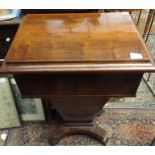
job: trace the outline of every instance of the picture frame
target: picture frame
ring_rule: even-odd
[[[0,79],[0,129],[5,129],[10,128],[19,127],[21,126],[20,121],[20,120],[16,106],[15,102],[14,101],[13,95],[10,88],[9,81],[7,76],[1,76]]]
[[[41,99],[39,98],[22,98],[20,92],[19,88],[18,87],[14,78],[12,78],[14,77],[10,78],[10,83],[11,87],[15,102],[16,102],[20,116],[22,121],[27,122],[42,122],[46,121],[44,107]]]

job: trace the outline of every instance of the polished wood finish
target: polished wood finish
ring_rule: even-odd
[[[63,119],[64,120],[64,124],[70,126],[91,126],[93,125],[93,121],[96,116],[100,111],[109,98],[108,97],[96,96],[72,96],[68,97],[57,97],[47,98],[47,102],[51,103],[55,108]]]
[[[143,74],[141,73],[100,73],[96,74],[90,73],[89,74],[83,73],[75,73],[77,74],[70,73],[66,74],[62,73],[60,74],[28,74],[14,75],[20,90],[23,97],[40,97],[61,96],[73,96],[77,95],[88,96],[105,96],[112,97],[114,96],[119,97],[128,96],[128,97],[136,95],[136,91],[139,85],[139,83]],[[130,86],[129,83],[133,83]]]
[[[153,61],[145,44],[137,30],[132,19],[128,13],[81,13],[77,14],[42,14],[38,15],[34,14],[25,16],[22,21],[12,45],[7,55],[2,67],[3,72],[8,73],[13,73],[20,90],[23,97],[40,97],[44,99],[48,105],[54,107],[60,115],[63,121],[64,127],[61,125],[56,126],[53,124],[50,135],[55,144],[64,136],[74,133],[84,133],[93,136],[103,143],[105,144],[106,136],[105,131],[97,126],[93,126],[93,123],[97,115],[110,97],[116,97],[135,96],[139,84],[144,72],[155,71],[154,61]],[[129,55],[133,52],[141,54],[142,59],[132,59]]]
[[[40,14],[26,15],[21,23],[19,30],[6,58],[6,62],[4,66],[5,71],[19,73],[28,72],[61,72],[92,71],[100,72],[101,71],[105,72],[110,71],[123,71],[127,70],[136,71],[142,71],[146,70],[153,71],[154,69],[153,61],[150,56],[145,44],[138,32],[129,14],[127,13],[90,13],[86,14],[81,13],[77,14]],[[130,59],[130,52],[142,53],[143,59]]]
[[[107,62],[128,61],[136,61],[131,59],[130,58],[130,52],[136,51],[142,54],[144,58],[143,58],[142,62],[145,61],[149,62],[148,56],[134,29],[132,28],[133,26],[131,19],[125,13],[124,18],[120,24],[119,20],[123,17],[115,14],[110,15],[106,14],[101,15],[93,14],[87,15],[89,14],[72,14],[67,16],[57,15],[31,16],[26,16],[24,21],[22,24],[22,29],[19,30],[18,37],[12,47],[11,47],[9,55],[7,57],[7,62],[62,62],[91,62],[95,63],[109,61]],[[30,39],[25,40],[23,39],[27,37]],[[20,47],[21,43],[22,43],[23,48]],[[124,31],[130,31],[125,33]],[[75,17],[78,16],[79,18]],[[130,26],[129,28],[128,23]],[[49,29],[46,31],[44,30]]]

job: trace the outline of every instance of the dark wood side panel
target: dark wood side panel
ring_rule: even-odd
[[[138,87],[143,74],[141,73],[113,73],[87,74],[78,74],[80,73],[75,74],[71,73],[73,74],[43,74],[45,75],[37,74],[28,74],[16,75],[14,76],[21,92],[22,96],[27,97],[42,97],[55,96],[86,95],[93,95],[114,96],[135,96],[136,91]]]
[[[108,100],[108,98],[100,96],[101,97],[95,96],[75,96],[73,97],[57,97],[47,98],[46,100],[49,104],[53,105],[53,107],[57,109],[58,112],[65,122],[66,125],[72,124],[72,125],[76,123],[83,125],[88,123],[92,123],[92,121]]]

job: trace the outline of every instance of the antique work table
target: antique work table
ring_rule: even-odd
[[[23,97],[43,98],[50,104],[52,104],[61,116],[63,120],[63,124],[55,125],[51,128],[51,134],[49,138],[53,144],[58,143],[61,138],[66,135],[80,133],[87,134],[96,138],[102,143],[105,144],[107,139],[105,130],[97,126],[94,121],[98,113],[110,97],[128,97],[135,96],[138,87],[144,72],[148,72],[155,71],[154,63],[147,49],[145,44],[137,30],[129,14],[127,13],[83,13],[79,14],[40,14],[26,15],[23,19],[13,42],[2,66],[2,72],[13,74]]]

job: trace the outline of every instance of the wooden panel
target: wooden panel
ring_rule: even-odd
[[[46,73],[83,72],[106,72],[146,72],[155,71],[155,65],[153,60],[149,53],[143,40],[136,28],[133,21],[128,13],[84,13],[72,14],[39,14],[27,15],[23,20],[5,60],[2,67],[3,72],[16,74],[25,73],[39,73],[43,74]],[[130,52],[142,54],[143,59],[131,59]]]
[[[143,58],[138,61],[150,61],[149,60],[148,55],[145,48],[138,35],[134,24],[129,14],[125,13],[94,13],[90,14],[56,14],[48,15],[50,14],[40,15],[27,15],[22,22],[14,43],[13,44],[7,57],[7,62],[102,62],[133,61],[137,61],[130,58],[130,52],[136,52],[142,54]]]
[[[65,122],[65,125],[72,125],[76,123],[79,123],[76,125],[87,125],[91,123],[92,125],[92,120],[95,118],[99,111],[101,111],[102,108],[108,99],[108,98],[100,96],[76,96],[72,97],[54,97],[46,99],[46,100],[50,105],[52,104],[57,110]]]
[[[85,95],[93,95],[114,96],[135,96],[136,91],[140,82],[142,75],[141,73],[110,73],[108,74],[43,74],[30,74],[16,75],[14,76],[18,85],[22,95],[25,97],[39,97],[58,96],[64,96]]]

